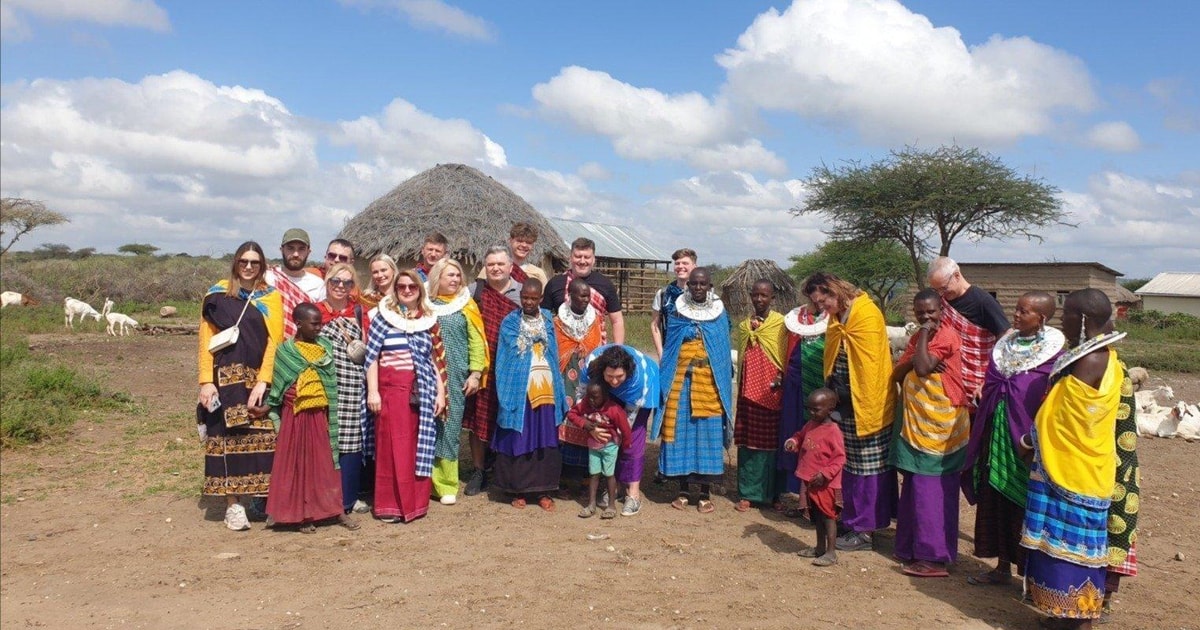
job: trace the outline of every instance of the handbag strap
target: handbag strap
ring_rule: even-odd
[[[362,313],[362,307],[360,303],[355,303],[354,309],[356,322],[359,326],[362,333],[362,341],[366,342],[367,336],[367,332],[366,328],[362,323],[363,316]]]
[[[246,300],[246,304],[245,304],[241,313],[237,321],[235,322],[234,327],[238,327],[252,299],[252,295],[248,295]]]

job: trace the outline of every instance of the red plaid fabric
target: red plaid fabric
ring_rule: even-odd
[[[734,427],[734,437],[735,445],[755,450],[762,450],[775,451],[778,447],[778,435],[781,412],[777,410],[770,410],[743,397],[738,399],[736,410],[736,421]]]
[[[296,332],[296,325],[292,318],[292,314],[296,306],[302,303],[311,301],[310,297],[297,285],[288,278],[281,267],[276,267],[271,270],[274,278],[274,287],[281,295],[283,306],[285,339],[293,338]]]
[[[484,283],[481,287],[477,300],[479,304],[490,355],[489,374],[485,380],[486,386],[475,398],[475,413],[464,420],[465,427],[483,441],[489,441],[495,426],[498,401],[493,378],[496,360],[498,338],[501,321],[518,306],[502,294]]]
[[[982,387],[991,358],[991,353],[997,339],[991,332],[972,322],[956,310],[943,298],[942,302],[943,314],[942,323],[947,324],[959,334],[962,342],[962,372],[964,388],[972,405]]]
[[[1137,567],[1136,544],[1131,544],[1123,562],[1117,565],[1109,565],[1108,570],[1109,572],[1131,577],[1137,575]]]

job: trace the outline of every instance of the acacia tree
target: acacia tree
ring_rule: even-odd
[[[136,256],[148,256],[159,250],[159,248],[150,244],[134,243],[130,243],[119,246],[117,252],[124,253],[130,253]]]
[[[9,241],[0,250],[0,255],[6,253],[20,237],[40,227],[70,222],[63,214],[48,209],[43,202],[18,198],[2,198],[0,202],[0,235],[10,235]]]
[[[886,308],[893,290],[910,278],[911,270],[906,252],[898,243],[888,240],[879,240],[862,243],[849,241],[830,240],[818,246],[808,253],[791,257],[792,265],[787,272],[802,283],[813,272],[822,271],[831,272],[863,289],[877,301],[881,307]]]
[[[792,208],[793,215],[818,214],[830,223],[826,234],[839,241],[897,241],[907,252],[913,281],[924,287],[923,262],[933,255],[948,256],[954,242],[961,236],[971,241],[1020,237],[1043,240],[1037,230],[1055,224],[1067,225],[1057,195],[1058,189],[1040,179],[1021,175],[992,155],[976,149],[950,145],[926,152],[912,147],[890,153],[889,157],[868,165],[852,162],[833,168],[823,165],[815,168],[807,183],[811,193],[802,207]]]

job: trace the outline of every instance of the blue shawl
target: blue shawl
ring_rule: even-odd
[[[619,345],[623,350],[632,357],[635,365],[634,371],[621,385],[611,389],[611,393],[625,405],[629,405],[639,408],[655,409],[660,403],[659,365],[636,348],[628,345]],[[603,352],[616,344],[607,344],[599,347],[589,354],[584,365],[589,366]],[[581,373],[581,389],[588,385],[588,375],[586,369]]]
[[[681,346],[689,338],[688,334],[694,328],[699,330],[711,366],[722,407],[726,446],[732,441],[733,377],[730,336],[731,327],[728,312],[724,311],[711,321],[699,321],[688,318],[676,311],[665,322],[665,337],[662,357],[660,361],[660,403],[649,431],[650,439],[657,439],[661,432],[667,397],[673,384]]]
[[[391,326],[382,315],[371,319],[368,338],[368,346],[364,367],[369,367],[379,358],[386,337],[393,335],[397,337],[401,346],[407,346],[412,356],[416,374],[416,381],[419,397],[418,429],[415,474],[419,477],[431,477],[434,462],[436,435],[436,421],[434,411],[436,401],[438,373],[434,361],[434,329],[411,333],[406,333]],[[374,435],[371,435],[364,446],[368,455],[374,456]]]
[[[531,347],[521,351],[517,344],[521,323],[522,311],[518,309],[508,314],[501,322],[497,345],[497,355],[494,371],[499,410],[497,416],[497,425],[501,428],[519,432],[523,431],[532,353]],[[562,374],[557,368],[558,352],[552,316],[549,310],[540,309],[543,327],[536,340],[544,344],[544,355],[550,367],[554,387],[556,425],[561,424],[570,407],[567,402]]]

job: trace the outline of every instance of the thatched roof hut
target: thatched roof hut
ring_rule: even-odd
[[[764,259],[749,259],[737,266],[732,273],[720,286],[720,295],[732,321],[737,322],[753,313],[753,306],[750,301],[750,291],[757,280],[765,278],[773,283],[775,290],[774,310],[785,313],[799,305],[801,300],[798,290],[793,279],[772,260]]]
[[[480,265],[488,246],[507,243],[511,226],[518,222],[528,222],[538,229],[540,236],[530,257],[549,270],[553,260],[564,261],[570,257],[560,237],[548,221],[528,203],[505,186],[474,168],[460,164],[441,164],[418,174],[400,184],[346,223],[339,235],[355,244],[359,260],[367,260],[380,253],[388,253],[403,266],[416,260],[426,235],[436,231],[448,237],[450,254],[469,268]]]

